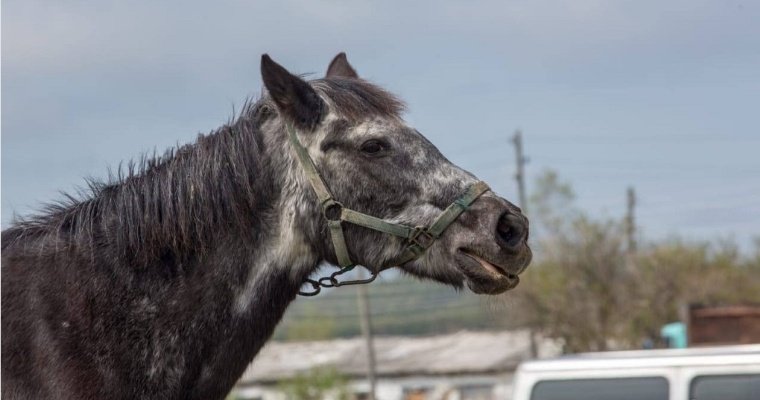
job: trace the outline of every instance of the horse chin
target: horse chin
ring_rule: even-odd
[[[415,262],[411,262],[399,267],[403,272],[422,279],[429,279],[445,285],[450,285],[457,288],[461,288],[466,285],[471,291],[477,294],[497,295],[513,289],[519,284],[520,280],[518,276],[507,272],[502,268],[487,262],[481,263],[478,259],[459,251],[446,261],[440,260],[435,269],[435,273]],[[443,264],[447,264],[447,268],[441,268]]]
[[[502,279],[498,281],[485,282],[468,278],[465,281],[469,289],[473,292],[477,294],[496,295],[501,294],[516,287],[519,283],[519,278],[512,280]]]

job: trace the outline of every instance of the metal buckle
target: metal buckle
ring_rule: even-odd
[[[433,244],[436,239],[433,235],[429,233],[427,227],[417,226],[419,227],[415,227],[411,236],[408,240],[409,240],[410,245],[415,245],[423,249],[427,249]]]

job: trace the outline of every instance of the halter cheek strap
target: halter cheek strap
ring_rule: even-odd
[[[326,218],[337,260],[341,269],[327,277],[323,277],[316,281],[309,279],[305,280],[312,285],[314,291],[298,293],[305,296],[313,296],[319,293],[322,287],[334,287],[371,282],[378,276],[376,271],[369,279],[338,282],[337,276],[349,271],[357,265],[351,260],[343,231],[343,221],[405,239],[406,247],[393,264],[402,265],[421,256],[461,214],[489,188],[485,182],[478,181],[469,186],[463,194],[442,211],[429,227],[421,226],[414,227],[389,221],[346,208],[339,202],[335,200],[324,182],[306,148],[301,144],[293,127],[288,123],[287,128],[289,138],[305,174],[318,198],[323,214]]]

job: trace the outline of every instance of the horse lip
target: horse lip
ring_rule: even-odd
[[[481,257],[477,255],[472,253],[472,251],[464,249],[459,249],[463,254],[471,258],[480,264],[485,270],[494,275],[498,275],[503,276],[511,280],[516,280],[520,278],[516,274],[512,274],[508,272],[502,267],[498,265],[488,261]]]

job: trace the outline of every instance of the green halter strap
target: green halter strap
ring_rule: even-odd
[[[336,276],[354,268],[356,264],[351,261],[343,232],[342,222],[346,222],[406,239],[407,246],[398,259],[394,261],[394,265],[402,265],[419,257],[435,242],[449,225],[455,221],[470,205],[489,189],[486,183],[479,181],[475,182],[466,189],[465,193],[448,206],[429,227],[420,226],[414,227],[389,221],[346,208],[339,202],[335,200],[324,182],[306,148],[301,144],[293,127],[288,123],[287,128],[289,138],[305,174],[318,198],[323,214],[327,220],[329,229],[337,260],[341,270],[327,278],[323,278],[318,281],[308,280],[314,288],[314,292],[299,292],[303,295],[314,295],[318,293],[321,286],[328,287],[370,282],[376,277],[376,272],[371,279],[361,281],[337,282]]]

